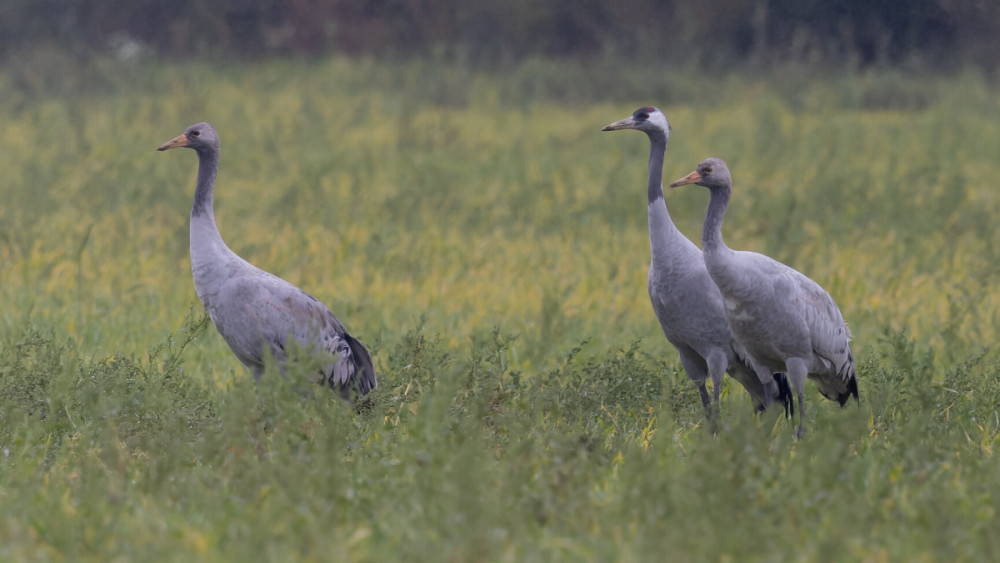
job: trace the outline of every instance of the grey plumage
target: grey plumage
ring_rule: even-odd
[[[707,416],[712,417],[712,404],[718,404],[723,377],[727,372],[749,392],[756,408],[763,411],[777,398],[788,406],[788,386],[781,375],[763,383],[744,359],[741,347],[732,337],[724,310],[722,296],[710,279],[701,250],[681,233],[673,223],[663,199],[662,180],[663,161],[671,127],[664,114],[654,107],[644,107],[635,111],[631,116],[606,126],[601,131],[635,129],[646,133],[650,141],[648,184],[647,196],[651,259],[648,277],[648,290],[654,312],[668,341],[677,349],[684,370],[698,387]],[[710,376],[713,382],[713,399],[711,403],[706,387],[706,380]]]
[[[711,278],[723,295],[726,313],[734,336],[742,344],[761,379],[765,382],[774,371],[786,371],[798,398],[800,423],[798,429],[799,437],[804,433],[804,387],[807,377],[815,381],[824,397],[844,405],[851,395],[858,401],[857,379],[849,343],[851,335],[839,309],[828,293],[815,282],[799,272],[762,254],[730,250],[723,241],[721,227],[731,194],[732,180],[726,164],[720,158],[709,158],[700,163],[695,171],[670,186],[697,184],[708,188],[711,194],[702,234],[704,259]]]
[[[377,386],[376,376],[370,355],[362,343],[347,333],[343,325],[321,302],[292,284],[252,265],[235,254],[223,241],[215,223],[213,204],[214,183],[217,174],[220,148],[218,136],[210,124],[201,123],[188,127],[183,134],[159,147],[160,151],[178,147],[194,148],[199,158],[198,180],[191,212],[190,233],[191,266],[196,291],[217,329],[239,360],[253,370],[255,379],[259,381],[267,353],[280,362],[285,360],[293,344],[305,353],[327,358],[321,368],[322,381],[348,398],[354,390],[365,395]]]

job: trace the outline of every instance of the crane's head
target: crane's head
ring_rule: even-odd
[[[200,153],[203,151],[218,151],[219,147],[219,138],[213,127],[208,122],[202,122],[188,127],[183,134],[159,146],[156,150],[163,151],[178,147],[184,147],[191,148]]]
[[[646,132],[662,132],[665,136],[669,136],[670,126],[664,114],[657,108],[651,106],[648,106],[637,109],[631,116],[610,124],[601,129],[603,131],[613,131],[625,129],[634,129]]]
[[[684,185],[694,184],[713,189],[731,186],[731,176],[727,166],[721,158],[711,157],[702,161],[697,167],[697,169],[686,176],[670,184],[671,189],[672,188]]]

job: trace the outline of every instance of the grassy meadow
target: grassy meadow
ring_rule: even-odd
[[[388,62],[336,58],[317,62],[76,68],[66,60],[0,72],[0,560],[416,560],[420,561],[735,560],[986,560],[999,554],[997,504],[1000,493],[1000,358],[995,347],[1000,327],[1000,100],[996,87],[975,71],[932,77],[889,72],[815,74],[799,67],[755,75],[534,61],[493,73],[431,61]],[[599,128],[651,103],[664,110],[673,127],[663,179],[681,178],[707,155],[726,159],[736,182],[723,233],[730,247],[764,252],[812,277],[832,294],[853,330],[861,406],[839,409],[807,386],[809,435],[796,442],[793,425],[772,413],[755,418],[744,390],[726,383],[719,436],[707,431],[698,395],[660,331],[647,300],[646,137],[636,131],[602,133]],[[372,350],[381,384],[357,412],[327,392],[303,399],[290,378],[270,375],[257,387],[204,316],[190,279],[187,223],[198,161],[192,151],[154,151],[197,121],[211,121],[223,140],[215,210],[222,236],[238,254],[319,297]],[[687,186],[665,193],[680,230],[698,242],[708,190]]]

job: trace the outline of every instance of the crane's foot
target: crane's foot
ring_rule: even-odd
[[[718,403],[714,403],[716,404],[706,407],[706,424],[708,429],[711,433],[714,436],[718,435],[720,414]]]

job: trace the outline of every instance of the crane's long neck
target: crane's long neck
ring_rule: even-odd
[[[219,163],[219,151],[198,152],[199,162],[197,185],[191,212],[192,219],[205,216],[214,227],[214,216],[213,203],[214,185]]]
[[[660,131],[648,132],[650,144],[648,187],[648,220],[651,254],[651,260],[653,268],[668,269],[673,259],[677,258],[679,239],[691,244],[680,232],[673,222],[665,205],[662,184],[662,180],[664,157],[668,139],[666,135]]]
[[[222,275],[223,268],[235,255],[225,244],[221,237],[214,218],[213,199],[214,185],[219,163],[219,153],[215,151],[199,151],[199,167],[197,185],[191,211],[190,224],[190,242],[191,264],[196,289],[201,299],[206,300],[206,288],[217,275]]]
[[[664,158],[668,140],[665,134],[659,131],[648,132],[650,143],[649,165],[648,180],[648,203],[651,207],[656,201],[663,199],[662,179]],[[666,219],[669,221],[669,214]]]
[[[705,254],[728,250],[723,240],[721,229],[726,210],[730,199],[731,191],[730,185],[710,190],[710,201],[706,213],[702,236],[702,247]]]

